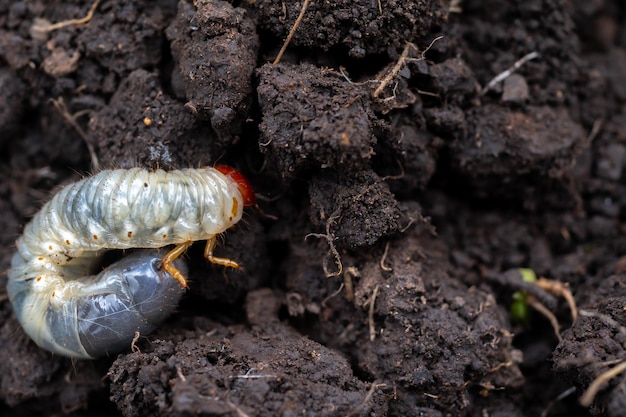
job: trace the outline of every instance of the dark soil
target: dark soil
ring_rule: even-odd
[[[0,414],[15,416],[583,416],[626,416],[626,371],[602,384],[589,409],[577,401],[597,377],[626,361],[626,7],[617,0],[599,2],[555,0],[497,1],[469,0],[311,1],[280,63],[272,64],[300,11],[303,3],[272,0],[229,2],[219,0],[100,2],[90,22],[45,32],[37,18],[53,23],[86,16],[92,1],[0,1],[0,231],[0,271],[7,270],[21,228],[58,187],[100,169],[139,166],[170,169],[225,163],[240,169],[255,186],[260,208],[247,210],[244,220],[225,234],[215,253],[241,262],[239,271],[210,266],[203,258],[201,242],[187,251],[191,286],[177,312],[152,335],[144,335],[132,350],[95,361],[70,361],[37,348],[22,331],[5,296],[0,305]],[[580,309],[574,321],[564,298],[522,280],[520,268],[531,268],[537,275],[569,286]],[[536,299],[558,319],[558,336],[547,318],[529,306]],[[532,52],[509,77],[494,84],[489,81]]]

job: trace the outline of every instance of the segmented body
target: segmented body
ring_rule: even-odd
[[[86,308],[95,308],[97,303],[109,303],[109,307],[98,310],[104,315],[118,315],[127,310],[139,310],[139,305],[119,301],[142,290],[138,287],[123,291],[119,289],[130,273],[151,278],[171,276],[157,268],[153,261],[156,255],[152,253],[136,260],[152,265],[136,270],[131,263],[121,261],[108,267],[106,271],[95,276],[89,276],[103,252],[110,249],[155,248],[197,240],[209,240],[238,222],[241,218],[245,201],[238,180],[213,168],[191,169],[167,172],[161,170],[151,171],[139,168],[124,170],[109,170],[67,186],[54,196],[26,226],[23,235],[17,240],[17,251],[12,260],[7,289],[17,317],[25,331],[39,346],[66,356],[90,358],[112,351],[111,346],[102,346],[90,352],[85,351],[85,340],[91,338],[85,331],[93,331],[79,325],[80,303]],[[140,330],[142,318],[126,327]],[[102,325],[110,325],[114,332],[118,329],[113,321],[104,321]],[[109,294],[110,299],[102,298],[93,298],[97,294]],[[134,331],[120,339],[134,336]]]

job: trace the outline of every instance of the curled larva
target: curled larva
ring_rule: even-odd
[[[141,168],[105,171],[67,186],[54,196],[26,226],[23,235],[17,240],[17,251],[12,260],[8,275],[7,291],[18,320],[28,335],[41,347],[65,356],[80,358],[93,358],[124,349],[138,330],[142,335],[151,330],[172,311],[187,286],[185,275],[173,262],[196,240],[207,240],[205,256],[210,262],[237,268],[238,264],[232,260],[213,256],[216,237],[241,219],[244,205],[254,204],[254,193],[249,183],[238,171],[226,166],[213,168],[189,169],[167,172],[162,170],[150,171]],[[118,261],[96,276],[89,275],[105,251],[110,249],[159,248],[173,244],[177,245],[164,255],[141,252]]]

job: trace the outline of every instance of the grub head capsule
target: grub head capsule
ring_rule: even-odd
[[[236,182],[239,190],[243,198],[244,206],[251,206],[255,204],[256,199],[254,190],[252,186],[245,176],[236,169],[226,165],[216,165],[215,169],[230,178]]]

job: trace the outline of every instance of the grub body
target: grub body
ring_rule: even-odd
[[[235,180],[213,168],[189,169],[167,172],[135,168],[126,170],[108,170],[67,186],[54,196],[26,226],[23,235],[17,240],[17,252],[12,259],[7,290],[20,324],[33,340],[40,346],[63,355],[82,358],[98,356],[79,350],[85,343],[79,339],[90,336],[81,333],[78,307],[67,307],[97,294],[109,294],[113,298],[87,302],[93,308],[97,302],[106,302],[110,305],[100,310],[102,314],[120,314],[122,310],[137,308],[133,303],[120,300],[132,297],[134,292],[141,291],[141,286],[126,291],[118,289],[128,277],[123,268],[132,272],[133,266],[127,263],[110,265],[103,273],[92,276],[101,254],[110,249],[157,248],[189,241],[210,239],[229,228],[241,219],[244,201]],[[160,271],[148,257],[157,257],[153,253],[137,261],[149,263],[136,276],[147,276],[149,281],[161,274],[178,284],[169,274]],[[109,352],[108,348],[102,347],[100,354]],[[135,327],[143,327],[140,318]]]

